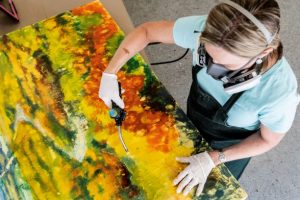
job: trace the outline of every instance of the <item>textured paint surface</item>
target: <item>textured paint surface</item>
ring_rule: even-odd
[[[185,166],[176,162],[175,156],[187,156],[207,149],[206,143],[199,143],[199,134],[180,109],[143,60],[141,56],[137,55],[129,61],[117,75],[125,91],[123,97],[126,105],[127,117],[122,127],[124,140],[130,151],[126,154],[119,140],[114,121],[109,117],[107,108],[98,97],[98,91],[101,74],[124,37],[122,32],[107,12],[99,2],[93,2],[76,9],[5,35],[0,40],[0,180],[0,199],[163,199],[192,199],[192,195],[186,197],[176,194],[172,181]],[[223,165],[213,170],[199,199],[244,199],[247,195]]]

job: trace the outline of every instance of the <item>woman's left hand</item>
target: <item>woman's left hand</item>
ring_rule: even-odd
[[[190,192],[193,187],[198,185],[197,192],[196,190],[196,195],[199,196],[200,195],[202,191],[207,178],[212,169],[216,166],[215,165],[209,154],[205,151],[205,152],[201,153],[188,157],[182,157],[176,158],[176,160],[182,163],[189,163],[189,165],[178,175],[176,179],[174,179],[173,184],[176,185],[180,183],[177,188],[177,193],[181,193],[184,188],[183,194],[186,195]]]

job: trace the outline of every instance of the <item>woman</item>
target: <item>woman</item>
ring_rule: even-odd
[[[99,92],[99,96],[110,108],[112,100],[123,109],[125,103],[119,98],[117,79],[115,73],[134,55],[152,42],[173,43],[185,48],[190,48],[193,53],[193,81],[187,103],[187,112],[188,116],[214,150],[193,155],[189,157],[177,158],[179,162],[190,163],[187,167],[180,173],[174,181],[174,185],[178,185],[177,192],[183,192],[184,195],[188,194],[193,187],[197,186],[196,196],[200,195],[208,175],[213,168],[223,162],[238,180],[241,176],[251,157],[267,152],[279,143],[292,125],[299,100],[297,92],[297,81],[293,72],[287,61],[282,55],[283,48],[279,37],[280,23],[280,12],[278,4],[275,0],[223,0],[210,11],[209,16],[193,16],[180,18],[173,22],[168,21],[150,22],[142,24],[126,37],[118,49],[102,76]]]

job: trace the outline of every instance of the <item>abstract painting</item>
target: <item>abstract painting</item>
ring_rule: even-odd
[[[201,135],[188,119],[139,54],[130,59],[117,75],[125,91],[123,95],[127,116],[122,126],[123,138],[130,152],[125,152],[119,139],[114,120],[109,117],[108,109],[98,96],[98,92],[101,75],[123,39],[124,34],[100,2],[96,1],[5,35],[0,38],[0,184],[0,199],[152,199],[197,199],[191,194],[185,197],[181,194],[176,194],[176,189],[171,182],[185,166],[175,160],[176,156],[187,156],[209,148],[205,142],[200,142]],[[213,170],[199,199],[245,199],[247,195],[225,166],[221,165]]]

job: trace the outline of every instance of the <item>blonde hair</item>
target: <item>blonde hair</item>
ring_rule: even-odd
[[[221,47],[234,54],[242,57],[251,58],[256,56],[268,47],[272,47],[274,51],[268,55],[263,66],[273,65],[278,59],[281,59],[283,52],[283,47],[279,36],[280,26],[280,9],[278,3],[274,0],[231,0],[247,10],[259,20],[268,30],[274,37],[273,41],[268,45],[264,35],[255,24],[251,21],[239,11],[229,5],[222,3],[215,6],[210,12],[207,19],[205,29],[201,34],[200,41],[205,43],[206,42]]]

